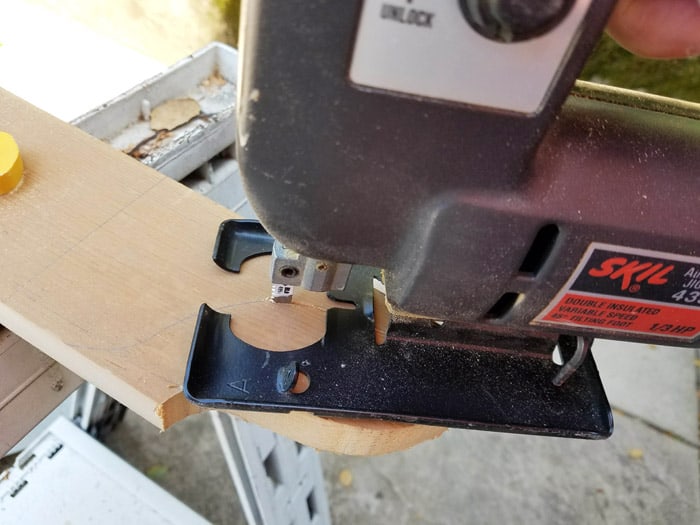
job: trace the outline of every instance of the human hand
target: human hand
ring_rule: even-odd
[[[653,58],[682,58],[700,55],[700,0],[619,0],[609,21],[608,32],[621,45],[637,55]]]

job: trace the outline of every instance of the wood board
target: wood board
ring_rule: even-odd
[[[0,198],[0,323],[162,429],[200,410],[186,401],[182,393],[182,380],[198,308],[202,302],[234,316],[234,331],[250,343],[275,350],[300,348],[320,339],[325,329],[325,311],[335,304],[322,294],[299,291],[292,306],[270,303],[269,261],[265,256],[247,262],[238,276],[225,272],[211,262],[211,250],[219,223],[235,214],[0,89],[0,129],[14,135],[25,164],[25,180],[15,192]],[[281,414],[238,412],[235,414],[316,448],[351,454],[377,454],[405,448],[441,434],[442,428],[375,421],[321,418],[303,413]]]

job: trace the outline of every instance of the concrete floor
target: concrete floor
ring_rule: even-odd
[[[616,432],[608,442],[587,442],[453,430],[438,439],[404,452],[376,458],[356,458],[321,454],[334,523],[601,523],[700,524],[700,488],[698,466],[697,356],[695,351],[598,342],[594,351],[612,404],[616,407]],[[233,524],[245,523],[208,417],[189,418],[162,434],[131,413],[107,441],[109,447],[214,523]],[[216,36],[221,27],[211,16],[210,4],[193,0],[123,0],[96,3],[86,0],[12,0],[42,7],[87,25],[108,37],[162,62],[171,62]]]
[[[615,433],[609,440],[597,442],[452,430],[437,440],[420,445],[408,451],[377,458],[353,458],[323,455],[333,516],[336,523],[444,523],[523,524],[538,523],[691,524],[700,523],[700,485],[698,481],[698,423],[696,351],[597,341],[595,348],[596,360],[611,403],[615,409]],[[347,468],[353,473],[353,483],[349,488],[338,482],[338,473]]]

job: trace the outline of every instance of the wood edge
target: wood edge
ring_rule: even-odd
[[[298,412],[283,413],[225,410],[225,412],[316,449],[344,455],[365,456],[381,455],[407,449],[426,441],[439,437],[447,428],[441,427],[369,419],[331,418],[318,416],[305,412]],[[160,421],[159,428],[166,430],[180,420],[206,410],[189,402],[181,390],[158,406],[155,412]]]
[[[158,428],[163,432],[178,422],[190,416],[203,412],[203,409],[189,402],[185,397],[181,389],[169,398],[155,407],[154,413],[158,420]]]
[[[408,449],[423,442],[439,437],[447,428],[441,427],[368,419],[334,418],[321,417],[306,412],[270,413],[239,411],[225,411],[246,421],[274,431],[281,430],[286,437],[313,448],[337,454],[359,456],[376,456]]]
[[[133,387],[128,383],[92,361],[81,359],[79,352],[59,339],[55,335],[32,322],[0,303],[0,316],[3,320],[3,326],[28,343],[59,363],[70,363],[74,365],[69,368],[63,365],[66,369],[82,378],[90,377],[90,382],[104,392],[122,403],[156,426],[160,426],[160,420],[155,411],[158,403]]]

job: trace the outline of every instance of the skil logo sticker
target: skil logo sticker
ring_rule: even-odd
[[[588,275],[595,277],[608,277],[613,280],[621,279],[621,290],[628,290],[633,280],[637,283],[641,283],[645,282],[651,285],[661,285],[665,284],[669,281],[665,276],[674,270],[675,265],[666,265],[662,263],[642,262],[635,260],[629,260],[625,257],[611,257],[602,262],[600,267],[588,270]]]
[[[532,324],[549,324],[593,328],[597,331],[621,332],[656,335],[678,339],[695,340],[700,336],[700,258],[596,243],[592,243],[568,281],[549,305],[533,320]]]

